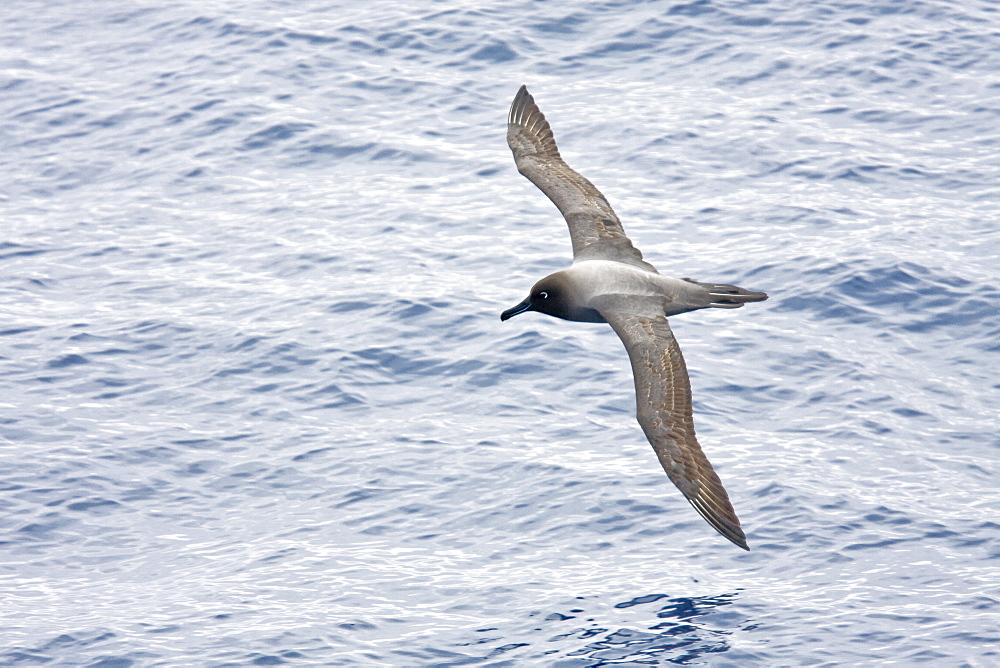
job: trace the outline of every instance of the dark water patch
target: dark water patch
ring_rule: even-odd
[[[59,530],[75,523],[75,520],[60,517],[54,513],[49,513],[46,517],[47,521],[30,523],[18,529],[19,533],[25,534],[35,538],[49,540],[54,539],[56,534]]]
[[[836,289],[841,293],[873,306],[893,305],[905,308],[911,307],[919,296],[915,287],[920,283],[919,279],[898,267],[872,269],[846,279],[836,285]]]
[[[217,446],[215,440],[209,439],[178,439],[170,441],[170,444],[184,446],[182,447],[198,450],[213,449]]]
[[[439,361],[427,358],[412,351],[395,348],[370,348],[354,352],[357,357],[374,362],[380,368],[390,373],[394,378],[405,377],[413,377],[426,375],[439,365]]]
[[[506,63],[517,59],[518,55],[507,43],[498,41],[491,44],[484,45],[472,53],[470,57],[475,60],[488,62],[493,64]]]
[[[124,657],[102,656],[97,658],[97,660],[92,663],[87,664],[87,668],[130,668],[137,664],[134,660]]]
[[[67,510],[80,511],[89,511],[96,508],[101,508],[109,506],[120,506],[118,502],[108,499],[92,499],[94,500],[83,501],[72,503],[66,506]]]
[[[100,257],[115,253],[124,251],[123,247],[116,245],[111,245],[103,248],[88,252],[83,254],[83,257]]]
[[[209,137],[241,123],[240,119],[228,117],[219,117],[205,121],[198,129],[193,131],[194,135],[200,137]]]
[[[371,150],[377,144],[371,143],[352,145],[341,145],[326,143],[324,144],[316,144],[309,147],[308,151],[315,154],[328,155],[339,158],[343,158],[362,153]]]
[[[578,60],[594,61],[610,57],[625,55],[630,55],[636,52],[641,52],[650,50],[657,43],[645,36],[639,37],[631,34],[629,39],[617,39],[605,42],[581,56]]]
[[[902,417],[910,418],[931,417],[928,413],[920,411],[915,409],[903,407],[891,408],[890,411],[891,412]]]
[[[284,124],[278,124],[257,132],[244,139],[241,149],[246,151],[251,150],[257,150],[269,147],[276,143],[285,141],[314,127],[314,125],[309,123],[286,123]]]
[[[882,327],[891,327],[913,332],[926,332],[938,329],[977,326],[995,329],[998,320],[990,304],[992,294],[1000,299],[1000,292],[991,286],[973,286],[966,280],[910,263],[880,267],[867,267],[857,262],[811,266],[804,271],[809,288],[797,290],[795,295],[782,300],[772,308],[810,311],[822,318],[858,324],[880,322]],[[751,273],[769,273],[765,269]]]
[[[217,378],[225,378],[230,376],[247,374],[252,373],[254,369],[249,366],[242,366],[240,367],[231,367],[222,369],[211,375]]]
[[[824,48],[832,50],[845,46],[856,44],[869,39],[869,36],[864,34],[855,34],[851,35],[842,35],[824,45]]]
[[[667,13],[669,15],[680,15],[692,17],[696,17],[717,12],[709,0],[697,0],[696,2],[688,3],[682,3],[674,4]]]
[[[759,16],[755,17],[751,16],[731,16],[727,18],[727,22],[733,25],[744,27],[762,27],[771,25],[772,21],[768,17]]]
[[[276,31],[272,29],[262,29],[250,27],[234,22],[228,22],[219,27],[218,32],[218,36],[225,37],[234,35],[244,37],[249,37],[266,38],[272,36]],[[243,40],[237,40],[229,44],[243,44]]]
[[[668,597],[668,594],[648,594],[646,595],[640,596],[624,602],[617,603],[614,607],[619,608],[628,608],[636,605],[652,603]]]
[[[869,513],[864,516],[864,521],[872,523],[894,525],[904,525],[909,524],[913,521],[900,511],[894,511],[884,507],[877,507],[874,512]]]
[[[834,299],[824,295],[814,294],[801,294],[783,299],[775,308],[797,311],[810,311],[822,319],[841,321],[852,324],[864,324],[877,321],[878,317],[876,314],[857,307],[839,303]]]
[[[0,330],[0,336],[11,336],[40,330],[45,328],[39,326],[34,326],[30,327],[25,327],[8,329],[4,330]]]
[[[25,118],[55,110],[77,105],[85,101],[81,98],[73,98],[26,110],[18,113],[12,117],[16,119],[21,118]]]
[[[233,352],[255,349],[259,343],[260,343],[264,340],[262,337],[250,336],[229,349]]]
[[[48,362],[46,366],[49,368],[63,368],[71,366],[89,363],[89,360],[83,356],[73,353],[75,354],[68,354],[64,356]]]
[[[544,660],[547,665],[564,667],[616,665],[681,664],[696,663],[711,655],[731,651],[727,640],[732,631],[712,628],[697,621],[699,617],[710,616],[721,621],[719,609],[734,603],[735,593],[718,596],[669,598],[667,604],[648,614],[641,627],[614,625],[588,609],[582,598],[566,611],[540,612],[532,614],[532,624],[537,625],[529,642],[511,643],[500,628],[483,628],[476,632],[481,637],[454,645],[469,650],[482,647],[477,652],[438,665],[459,665],[495,659],[502,653],[515,652],[511,658],[516,664]],[[667,594],[647,594],[616,604],[614,609],[625,609],[657,603],[667,598]],[[726,627],[748,623],[744,616],[737,614],[727,621]]]
[[[841,548],[846,551],[856,551],[863,550],[882,549],[915,540],[908,538],[892,538],[880,539],[869,535],[864,537],[871,539],[866,542],[857,542],[846,545]]]
[[[956,301],[946,305],[937,312],[930,309],[922,314],[928,316],[921,320],[902,325],[902,329],[912,332],[925,332],[943,328],[966,328],[976,325],[987,325],[991,323],[995,326],[998,321],[995,305],[1000,297],[1000,292],[986,287],[978,293],[981,298],[975,298],[967,296],[960,298],[956,297]]]
[[[191,477],[200,476],[218,469],[218,462],[192,462],[182,469],[176,471],[175,474],[180,477]]]
[[[331,383],[309,392],[309,397],[308,402],[313,404],[316,399],[325,399],[322,404],[314,406],[314,408],[341,408],[351,406],[358,406],[368,404],[364,397],[356,392],[347,391],[342,388],[336,383]],[[330,396],[335,398],[331,401],[326,398]]]
[[[101,118],[88,121],[87,125],[93,126],[97,128],[110,128],[125,125],[138,116],[134,111],[124,111],[111,114]]]
[[[163,485],[155,486],[144,485],[130,489],[122,494],[121,501],[127,503],[146,501],[157,498],[161,495]]]
[[[4,253],[0,253],[0,261],[17,257],[30,257],[40,255],[50,251],[48,249],[24,249],[26,250],[21,250]]]
[[[333,447],[325,447],[323,448],[318,448],[296,456],[292,458],[292,461],[299,462],[307,461],[329,453],[335,452],[338,450]]]
[[[550,19],[531,25],[532,29],[545,33],[568,35],[577,34],[582,26],[586,25],[589,20],[583,12],[569,14],[558,19]]]
[[[424,304],[410,304],[404,307],[396,309],[396,316],[402,319],[414,318],[431,312],[432,310],[431,306]]]
[[[282,386],[272,383],[268,384],[261,385],[250,388],[249,387],[249,391],[255,393],[268,393],[278,389]]]
[[[326,308],[326,310],[331,313],[351,312],[352,311],[366,310],[374,307],[375,303],[361,301],[349,300],[338,302]]]
[[[58,657],[63,656],[66,651],[79,650],[101,644],[117,637],[113,632],[88,632],[62,633],[37,647],[14,647],[8,652],[0,654],[0,661],[5,665],[44,665],[50,663]]]
[[[751,83],[756,83],[769,78],[791,67],[789,62],[779,60],[756,72],[748,75],[727,77],[720,80],[719,84],[727,87],[738,86],[744,86]]]
[[[405,49],[417,52],[421,52],[430,50],[426,42],[420,39],[419,34],[403,32],[391,31],[377,35],[376,41],[388,49]]]
[[[778,174],[788,169],[811,163],[811,160],[805,159],[802,159],[784,163],[773,167],[769,167],[763,172],[760,174]]]

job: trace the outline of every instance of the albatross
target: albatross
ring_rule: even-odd
[[[526,299],[501,313],[501,322],[531,310],[566,320],[609,324],[621,339],[630,359],[636,390],[637,419],[668,477],[680,490],[697,512],[720,534],[739,547],[749,550],[746,537],[723,484],[697,441],[693,421],[690,381],[681,351],[669,325],[667,317],[704,308],[738,308],[749,302],[764,301],[768,295],[727,284],[708,283],[661,275],[633,245],[604,195],[588,180],[567,165],[559,154],[550,125],[523,84],[509,109],[507,140],[518,169],[556,205],[568,224],[573,252],[573,264],[536,282]]]

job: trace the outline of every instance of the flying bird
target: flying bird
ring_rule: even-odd
[[[767,300],[767,294],[725,284],[708,283],[660,275],[633,245],[604,195],[588,180],[567,165],[561,157],[549,125],[525,86],[521,86],[509,110],[507,139],[519,172],[530,180],[556,205],[568,224],[574,256],[572,266],[537,281],[526,299],[501,313],[502,322],[524,312],[535,311],[566,320],[609,324],[621,339],[630,358],[636,389],[637,419],[668,477],[681,491],[697,512],[717,531],[739,547],[749,550],[745,535],[722,482],[695,438],[689,377],[682,354],[668,323],[667,317],[704,308],[740,308],[746,303]]]

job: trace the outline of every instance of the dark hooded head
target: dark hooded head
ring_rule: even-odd
[[[514,316],[529,311],[535,311],[566,320],[589,322],[606,322],[597,311],[577,303],[575,297],[565,276],[562,272],[557,272],[537,282],[533,287],[528,297],[513,307],[501,312],[501,320],[505,321]]]

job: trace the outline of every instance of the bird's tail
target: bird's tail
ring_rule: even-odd
[[[708,291],[711,300],[708,306],[718,308],[738,308],[749,302],[765,301],[768,297],[766,293],[747,290],[737,286],[726,284],[703,283],[686,277],[685,280],[697,285]]]

